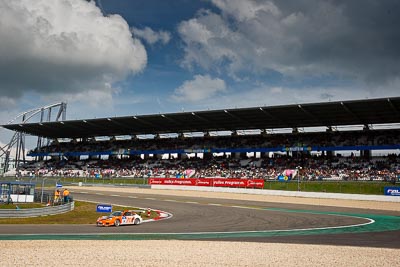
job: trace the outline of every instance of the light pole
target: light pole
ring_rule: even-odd
[[[44,191],[43,193],[44,190],[43,189],[45,180],[47,180],[47,178],[43,178],[42,182],[41,195],[41,203],[43,203],[43,195]]]
[[[299,166],[296,167],[297,171],[297,179],[298,183],[297,188],[299,192],[300,190],[300,170],[303,168]]]

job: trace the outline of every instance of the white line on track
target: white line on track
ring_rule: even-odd
[[[121,195],[111,195],[109,196],[115,197],[119,197]]]
[[[250,207],[242,206],[231,206],[229,207],[237,208],[246,209],[250,209]],[[263,209],[261,208],[256,208],[259,209]],[[254,209],[256,209],[255,207]]]
[[[150,200],[156,200],[156,198],[145,198],[143,199]]]
[[[285,232],[306,231],[321,230],[336,229],[356,227],[363,226],[371,224],[375,222],[374,220],[366,217],[349,216],[347,217],[352,217],[365,219],[370,221],[365,223],[350,225],[341,226],[323,227],[295,229],[280,229],[272,230],[250,231],[238,231],[216,232],[167,232],[159,233],[155,232],[145,233],[134,233],[134,235],[169,235],[173,234],[186,235],[220,234],[233,234],[256,233],[264,233]],[[86,235],[90,236],[95,235],[108,235],[111,233],[81,233],[82,235]],[[43,234],[21,234],[21,236],[37,236]],[[121,235],[126,235],[126,233],[113,233],[115,236]],[[153,218],[149,220],[144,220],[143,223],[154,221]],[[60,235],[60,234],[46,234],[50,236]],[[67,236],[70,235],[77,235],[72,233],[70,234],[61,234]],[[336,214],[331,214],[334,215]]]
[[[206,205],[217,206],[222,206],[222,204],[214,203],[209,203]]]
[[[134,196],[128,196],[128,198],[135,198],[136,199],[138,197]]]
[[[358,227],[368,225],[376,222],[375,221],[375,220],[365,217],[360,217],[354,216],[342,215],[348,217],[359,218],[368,220],[368,222],[364,223],[349,225],[338,226],[324,227],[307,228],[295,229],[281,229],[271,230],[251,231],[240,231],[220,232],[194,232],[190,233],[191,234],[221,234],[226,233],[230,234],[241,233],[254,233],[261,232],[259,233],[278,232],[284,232],[305,231],[321,230],[336,229]],[[189,233],[182,233],[185,234],[189,234]],[[181,233],[176,233],[179,234],[183,234]],[[335,215],[337,214],[333,214],[331,215]]]
[[[187,201],[183,203],[194,204],[199,204],[199,202]]]

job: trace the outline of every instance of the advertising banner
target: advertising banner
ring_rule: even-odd
[[[243,188],[247,186],[246,180],[238,179],[213,179],[213,186],[216,187],[239,187]]]
[[[191,186],[195,186],[196,184],[196,179],[186,179],[168,178],[150,178],[149,180],[149,184],[167,185],[180,185]]]
[[[384,193],[385,195],[396,196],[400,196],[400,187],[384,187]]]
[[[112,212],[112,205],[106,204],[98,204],[96,208],[96,211],[99,212],[105,212],[109,213]]]
[[[180,185],[191,186],[224,187],[248,188],[264,188],[264,180],[260,179],[246,179],[212,178],[188,179],[164,178],[149,178],[149,185]]]
[[[204,179],[195,179],[196,181],[196,186],[212,186],[212,179],[208,179],[202,178]]]
[[[260,179],[256,179],[252,180],[247,180],[247,188],[257,188],[261,189],[264,188],[264,180]]]
[[[292,180],[292,178],[296,177],[297,173],[297,170],[295,169],[285,169],[277,178],[278,181],[286,182]]]

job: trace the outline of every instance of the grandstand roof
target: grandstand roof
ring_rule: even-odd
[[[23,132],[31,135],[51,138],[84,138],[89,137],[173,133],[241,130],[260,129],[271,129],[328,126],[361,125],[396,123],[400,123],[400,97],[318,103],[287,105],[215,110],[159,114],[92,119],[51,122],[16,124],[1,125],[3,127],[14,131]]]

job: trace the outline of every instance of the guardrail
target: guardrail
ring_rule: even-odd
[[[40,208],[18,209],[0,209],[0,218],[21,218],[36,217],[48,215],[53,215],[65,213],[74,210],[74,202],[72,202],[65,204],[56,206],[52,206]]]

